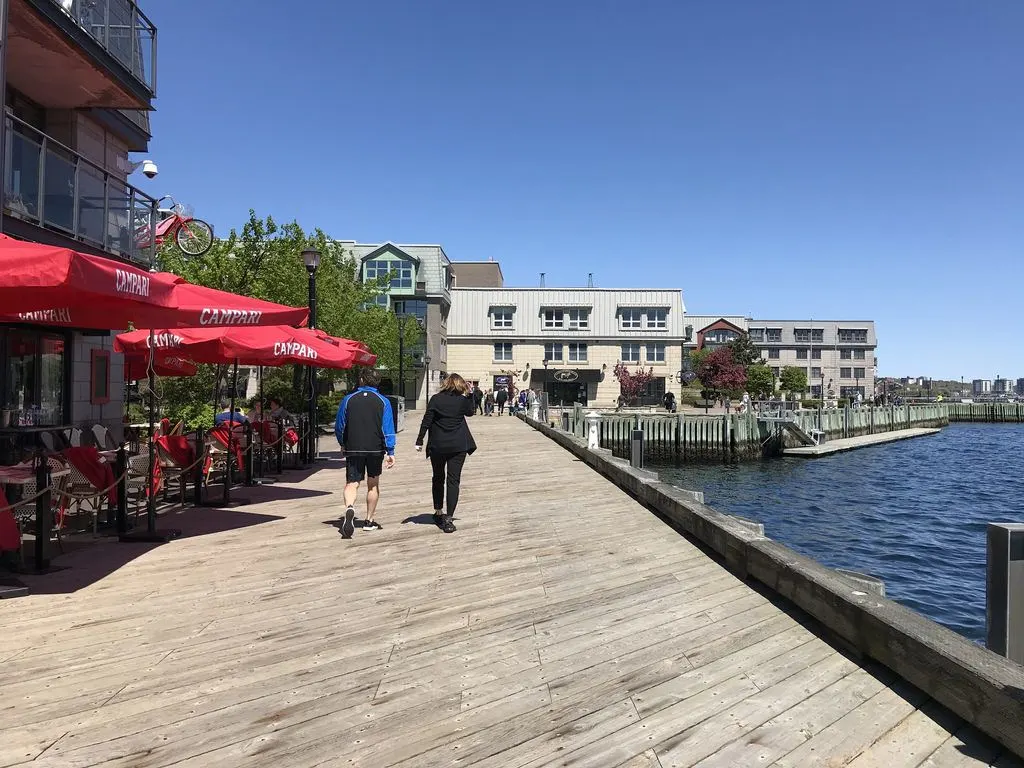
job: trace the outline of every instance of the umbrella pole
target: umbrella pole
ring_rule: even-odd
[[[260,403],[261,422],[260,433],[259,473],[257,477],[253,478],[253,485],[266,485],[273,484],[277,481],[271,478],[265,477],[264,473],[265,465],[265,431],[263,424],[267,424],[267,417],[265,411],[265,407],[263,381],[264,370],[262,364],[258,368],[258,395]]]
[[[155,388],[156,384],[155,363],[155,332],[150,328],[149,335],[148,380],[149,391],[148,396],[149,426],[147,491],[147,526],[145,531],[123,533],[118,539],[123,542],[139,542],[164,543],[181,535],[181,531],[176,529],[160,531],[156,529],[156,501],[155,464],[156,460],[155,435]]]

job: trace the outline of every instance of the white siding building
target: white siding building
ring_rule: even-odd
[[[486,390],[512,383],[517,391],[528,387],[548,392],[551,403],[580,403],[599,406],[613,406],[620,393],[613,371],[619,360],[632,367],[653,368],[656,377],[644,399],[656,403],[681,371],[684,308],[681,290],[663,289],[529,288],[453,288],[451,292],[452,308],[448,323],[448,368]]]

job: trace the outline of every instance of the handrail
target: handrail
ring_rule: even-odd
[[[153,238],[140,242],[135,235],[140,220],[154,230],[157,201],[120,177],[7,111],[5,137],[5,155],[9,158],[5,172],[4,206],[8,215],[31,221],[38,225],[65,231],[77,239],[95,244],[113,255],[148,264],[153,263],[155,256]]]
[[[70,0],[50,0],[79,27],[99,43],[101,47],[128,69],[130,73],[155,96],[156,90],[157,28],[133,0]],[[149,44],[149,74],[143,55],[143,45],[148,38]],[[115,42],[129,41],[127,46],[118,46]],[[123,34],[124,30],[128,30],[127,36]]]

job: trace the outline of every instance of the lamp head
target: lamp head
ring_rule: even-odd
[[[302,257],[308,272],[311,274],[316,271],[320,262],[321,254],[319,250],[313,249],[306,249],[302,251]]]

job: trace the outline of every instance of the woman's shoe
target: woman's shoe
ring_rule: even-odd
[[[444,533],[452,533],[456,531],[456,526],[449,515],[442,516],[442,521],[440,525],[441,529]]]

